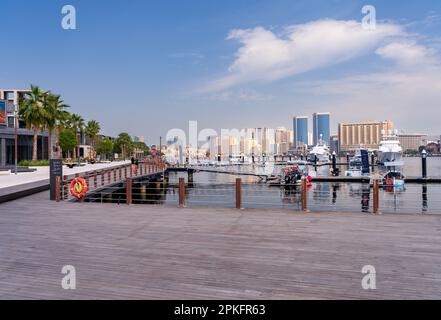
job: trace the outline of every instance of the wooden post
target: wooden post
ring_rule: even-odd
[[[125,166],[124,169],[124,177],[127,178],[127,166]]]
[[[242,207],[242,201],[241,184],[241,178],[236,178],[236,207],[237,209],[241,209]]]
[[[307,207],[307,182],[305,178],[303,177],[301,181],[301,197],[302,207],[302,211],[306,211],[308,210]]]
[[[61,194],[61,181],[60,176],[56,176],[55,191],[55,198],[56,202],[60,202]]]
[[[126,201],[127,205],[130,205],[132,202],[132,180],[130,177],[126,179]]]
[[[63,178],[63,199],[66,200],[68,199],[68,191],[69,193],[68,184],[68,177],[65,175]]]
[[[378,214],[379,212],[379,181],[378,179],[374,179],[373,182],[373,212],[374,214]]]
[[[183,177],[179,178],[179,206],[180,208],[184,208],[185,206],[185,182]]]

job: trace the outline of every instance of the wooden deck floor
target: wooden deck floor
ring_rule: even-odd
[[[348,214],[304,213],[280,210],[244,210],[197,208],[186,209],[140,205],[126,206],[86,203],[55,203],[47,201],[48,193],[45,192],[0,205],[0,299],[28,298],[33,299],[221,299],[270,299],[405,298],[441,298],[441,216]],[[61,289],[62,265],[75,265],[77,276],[77,290],[65,290]],[[362,290],[361,283],[363,265],[374,265],[377,272],[377,289],[370,291]]]

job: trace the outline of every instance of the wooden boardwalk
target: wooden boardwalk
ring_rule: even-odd
[[[441,298],[441,216],[403,215],[381,215],[337,213],[303,213],[281,210],[243,210],[203,208],[180,209],[172,207],[83,203],[55,203],[47,201],[48,192],[44,192],[0,205],[0,299],[7,299],[228,299],[336,299],[340,298],[379,299]],[[374,265],[377,272],[377,290],[364,291],[361,286],[363,265]],[[62,265],[72,265],[76,268],[77,290],[61,289]]]

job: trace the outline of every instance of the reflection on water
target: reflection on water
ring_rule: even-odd
[[[312,211],[335,211],[372,212],[372,190],[370,184],[364,183],[322,182],[324,183],[312,183],[308,192],[308,208]],[[380,204],[381,212],[388,213],[427,213],[434,214],[441,213],[439,209],[441,192],[441,185],[433,184],[426,185],[416,184],[407,184],[404,190],[393,189],[381,189],[380,194]],[[200,172],[194,175],[194,188],[187,188],[187,202],[189,206],[196,205],[235,207],[235,193],[234,184],[236,176],[231,175]],[[300,188],[289,188],[271,187],[254,177],[242,176],[242,198],[243,206],[247,208],[290,208],[300,211],[301,205]],[[170,187],[166,190],[164,203],[176,205],[177,201],[177,183],[179,177],[187,178],[185,173],[170,173]]]

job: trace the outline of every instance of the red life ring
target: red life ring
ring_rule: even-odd
[[[72,180],[70,184],[70,189],[72,196],[77,197],[75,198],[81,199],[86,194],[88,190],[88,186],[85,180],[82,178],[77,177]]]
[[[391,178],[387,178],[386,181],[386,185],[389,185],[390,186],[394,184],[394,180]]]

